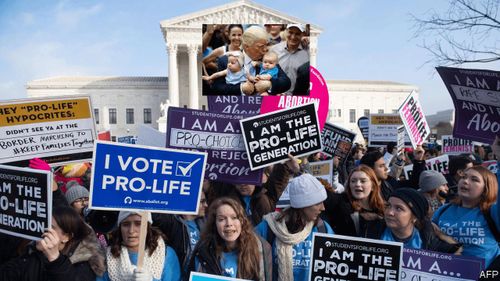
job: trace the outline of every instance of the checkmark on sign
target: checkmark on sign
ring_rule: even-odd
[[[176,171],[176,176],[180,176],[189,177],[191,176],[191,168],[202,159],[199,158],[194,161],[190,163],[190,162],[179,161],[177,162]]]

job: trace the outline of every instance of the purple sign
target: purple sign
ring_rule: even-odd
[[[454,137],[487,143],[492,143],[496,136],[500,136],[500,90],[497,85],[500,85],[500,72],[496,71],[473,69],[465,69],[441,67],[436,68],[448,90],[453,100],[455,109],[455,122],[453,134]]]
[[[208,104],[209,111],[214,112],[232,114],[242,114],[252,116],[259,114],[261,106],[262,96],[207,96]]]
[[[238,184],[251,184],[260,185],[262,177],[262,170],[251,171],[248,162],[248,156],[245,150],[245,145],[243,137],[241,133],[239,122],[244,116],[238,115],[217,113],[198,110],[170,107],[168,111],[166,139],[166,146],[171,148],[186,149],[194,149],[200,151],[204,151],[208,153],[208,157],[205,175],[206,179],[228,182]]]
[[[417,249],[411,249],[403,248],[403,266],[401,274],[401,281],[423,280],[438,280],[443,281],[466,280],[478,280],[481,272],[484,268],[484,260],[474,257],[469,257],[457,255],[453,255]]]

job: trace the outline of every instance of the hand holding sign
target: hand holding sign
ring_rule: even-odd
[[[42,252],[46,256],[50,263],[58,258],[60,254],[59,249],[59,244],[68,242],[61,241],[59,236],[56,231],[52,228],[50,228],[42,235],[43,239],[36,242],[36,249]]]
[[[414,151],[413,153],[414,155],[414,160],[420,161],[424,159],[425,150],[423,149],[421,145],[418,145]]]

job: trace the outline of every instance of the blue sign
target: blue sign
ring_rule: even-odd
[[[124,137],[119,137],[117,138],[117,142],[122,143],[135,144],[136,142],[136,138],[133,136],[122,136]]]
[[[199,198],[200,198],[206,162],[206,153],[134,145],[122,144],[100,141],[96,141],[94,151],[92,178],[89,207],[93,209],[116,210],[144,210],[156,212],[187,214],[197,214]]]

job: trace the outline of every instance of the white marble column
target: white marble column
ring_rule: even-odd
[[[310,65],[316,68],[317,68],[317,48],[315,47],[310,47],[309,51],[310,53]]]
[[[194,109],[198,109],[199,105],[199,98],[198,85],[198,81],[200,78],[198,75],[198,67],[197,62],[199,45],[195,44],[188,44],[189,66],[189,108]]]
[[[169,55],[169,70],[168,83],[169,95],[170,105],[177,107],[179,107],[179,79],[178,75],[179,69],[178,71],[177,54],[177,44],[172,43],[168,43],[167,48]]]

